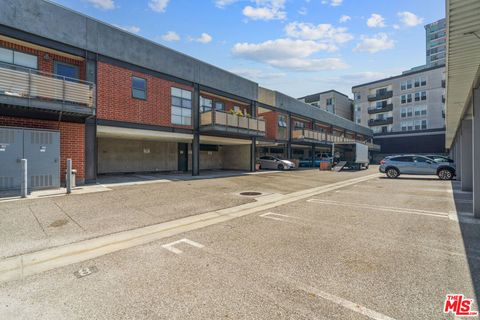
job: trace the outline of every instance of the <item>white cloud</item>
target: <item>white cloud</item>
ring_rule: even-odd
[[[273,79],[285,77],[287,74],[283,72],[268,71],[257,69],[248,68],[244,69],[234,69],[230,71],[236,74],[249,79],[258,80]]]
[[[136,34],[140,32],[140,27],[136,26],[125,26],[115,25],[119,28],[128,32]]]
[[[361,52],[377,53],[377,52],[385,50],[394,48],[395,45],[393,40],[389,38],[386,33],[380,33],[370,37],[366,36],[362,36],[362,42],[357,45],[354,49],[354,51]]]
[[[331,0],[330,5],[333,6],[340,6],[343,2],[343,0]]]
[[[342,15],[339,20],[340,23],[344,23],[350,21],[351,19],[351,17],[347,15]]]
[[[298,12],[300,15],[307,15],[308,13],[308,11],[306,7],[301,7]]]
[[[168,7],[169,0],[150,0],[149,5],[149,6],[153,11],[160,12],[165,12],[167,5]]]
[[[373,13],[367,21],[367,26],[371,28],[380,27],[385,27],[385,19],[379,14]]]
[[[162,35],[161,38],[165,41],[173,42],[175,41],[179,41],[180,39],[180,37],[176,32],[172,31],[168,31],[168,32]]]
[[[209,43],[213,40],[212,36],[207,33],[203,33],[199,36],[201,37],[195,38],[189,37],[188,41],[193,41],[205,44]]]
[[[394,23],[393,28],[397,30],[401,28],[400,27],[398,24],[395,24]]]
[[[404,26],[409,27],[413,27],[423,23],[423,18],[418,17],[418,16],[413,13],[406,11],[402,12],[399,12],[398,15],[400,18],[400,20]]]
[[[110,10],[115,8],[115,4],[113,0],[86,0],[90,3],[96,8],[98,8],[106,10]]]
[[[308,23],[292,22],[285,27],[285,31],[288,36],[305,40],[321,40],[333,43],[344,43],[350,41],[355,37],[349,33],[347,28],[336,28],[329,24],[323,24],[315,25]]]
[[[335,6],[339,6],[342,5],[343,1],[344,0],[322,0],[321,3],[321,4],[325,5],[329,5],[328,4],[335,7]]]
[[[239,0],[215,0],[215,6],[216,6],[220,8],[224,8],[226,6],[238,1]]]
[[[264,21],[273,20],[282,20],[286,19],[287,14],[285,10],[285,0],[255,0],[256,5],[255,7],[247,6],[243,9],[242,13],[250,19],[255,20],[266,20]]]
[[[232,52],[235,56],[270,65],[279,68],[300,71],[330,70],[346,68],[347,66],[341,59],[335,58],[316,59],[308,58],[313,54],[322,51],[330,51],[333,49],[331,44],[319,43],[309,40],[278,39],[274,40],[269,40],[262,43],[255,44],[251,43],[236,43],[232,49]]]

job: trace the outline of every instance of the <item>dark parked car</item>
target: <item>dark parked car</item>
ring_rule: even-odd
[[[436,175],[443,180],[451,180],[456,174],[456,169],[454,163],[436,161],[425,156],[419,155],[399,155],[397,156],[391,156],[384,159],[380,162],[380,172],[385,173],[388,178],[397,178],[402,174],[425,175]]]

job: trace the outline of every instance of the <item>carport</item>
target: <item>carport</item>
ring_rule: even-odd
[[[251,150],[252,140],[250,139],[229,138],[225,137],[201,135],[200,140],[200,153],[199,158],[200,166],[200,170],[232,170],[251,171]],[[189,152],[189,167],[191,167],[191,152]]]

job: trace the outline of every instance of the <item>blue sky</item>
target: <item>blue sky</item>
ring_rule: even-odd
[[[402,71],[425,63],[425,37],[424,24],[438,20],[445,16],[445,0],[134,0],[54,0],[58,3],[98,19],[125,29],[131,32],[253,80],[266,87],[297,97],[312,93],[334,89],[350,94],[352,85],[358,84],[397,74]]]

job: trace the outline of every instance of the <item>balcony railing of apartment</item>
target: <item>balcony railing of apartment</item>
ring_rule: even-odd
[[[210,130],[211,131],[231,132],[241,134],[255,136],[265,136],[266,128],[264,120],[248,117],[241,116],[227,112],[215,110],[205,112],[201,113],[200,121],[202,129],[206,131]]]
[[[95,108],[95,85],[89,82],[65,77],[32,69],[9,65],[10,64],[0,63],[0,103],[61,111],[86,114],[94,114]]]
[[[393,91],[391,90],[389,91],[377,92],[376,94],[372,95],[368,95],[368,101],[372,101],[388,99],[392,97],[393,97]]]
[[[384,112],[388,112],[393,110],[393,104],[385,104],[379,107],[378,106],[374,107],[369,107],[368,109],[368,113],[370,114],[374,114]]]
[[[368,123],[369,126],[377,126],[384,125],[393,124],[393,117],[388,117],[390,118],[380,119],[370,119]]]
[[[347,142],[351,142],[353,143],[357,141],[353,138],[349,138],[342,136],[335,135],[328,133],[322,132],[309,129],[297,129],[292,131],[292,139],[297,140],[302,140],[308,142],[327,142],[334,143]]]

